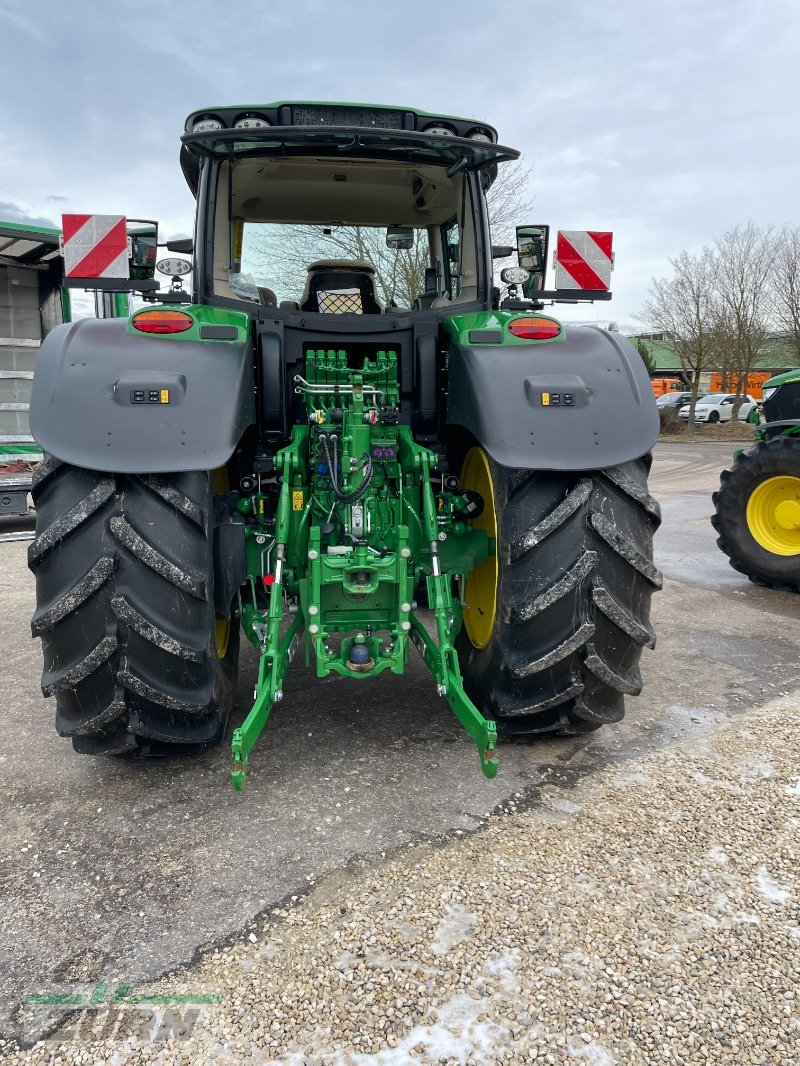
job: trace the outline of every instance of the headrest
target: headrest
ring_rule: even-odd
[[[338,259],[317,260],[310,264],[307,269],[309,273],[324,270],[351,270],[375,274],[375,267],[370,263],[365,261]]]

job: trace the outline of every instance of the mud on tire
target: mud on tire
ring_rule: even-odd
[[[498,586],[495,624],[487,647],[476,649],[462,629],[457,642],[467,691],[480,708],[495,719],[502,735],[586,732],[624,717],[624,696],[641,692],[639,661],[643,647],[654,648],[655,636],[649,622],[650,596],[663,582],[653,562],[653,535],[660,522],[660,507],[646,487],[651,458],[647,456],[612,468],[581,473],[537,472],[504,468],[490,461],[498,524]]]
[[[42,638],[44,661],[42,689],[45,696],[56,696],[56,730],[83,753],[156,755],[203,750],[222,739],[233,702],[238,651],[238,629],[233,624],[227,650],[222,660],[217,653],[212,582],[212,495],[210,474],[198,472],[145,476],[105,474],[77,468],[48,456],[34,474],[33,497],[37,512],[36,537],[29,549],[29,565],[36,577],[36,609],[32,623],[33,634]]]

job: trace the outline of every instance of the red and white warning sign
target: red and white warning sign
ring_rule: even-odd
[[[111,215],[64,214],[62,218],[63,248],[65,276],[72,278],[129,278],[128,244],[126,216]]]
[[[558,231],[555,261],[555,285],[559,289],[608,290],[610,286],[610,275],[613,268],[612,232],[604,231]]]

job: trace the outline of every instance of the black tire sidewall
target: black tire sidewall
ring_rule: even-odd
[[[733,567],[757,582],[787,588],[800,589],[800,556],[782,556],[768,551],[755,540],[747,522],[747,508],[751,495],[758,486],[771,477],[790,476],[800,478],[800,437],[782,437],[771,441],[761,443],[747,452],[739,453],[732,469],[724,474],[721,488],[714,496],[716,511],[713,523],[719,534],[718,546],[728,555]]]

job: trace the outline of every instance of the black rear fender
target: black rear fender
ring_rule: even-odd
[[[155,473],[215,469],[228,461],[247,426],[255,422],[251,340],[235,341],[190,340],[129,333],[124,320],[88,320],[55,327],[44,341],[37,361],[30,406],[31,433],[43,450],[77,467],[123,473]]]
[[[620,335],[595,327],[567,327],[562,342],[528,344],[451,344],[448,374],[448,423],[466,427],[496,462],[508,467],[550,470],[582,470],[612,466],[641,457],[651,449],[659,435],[659,418],[649,378],[642,359],[633,346]]]

